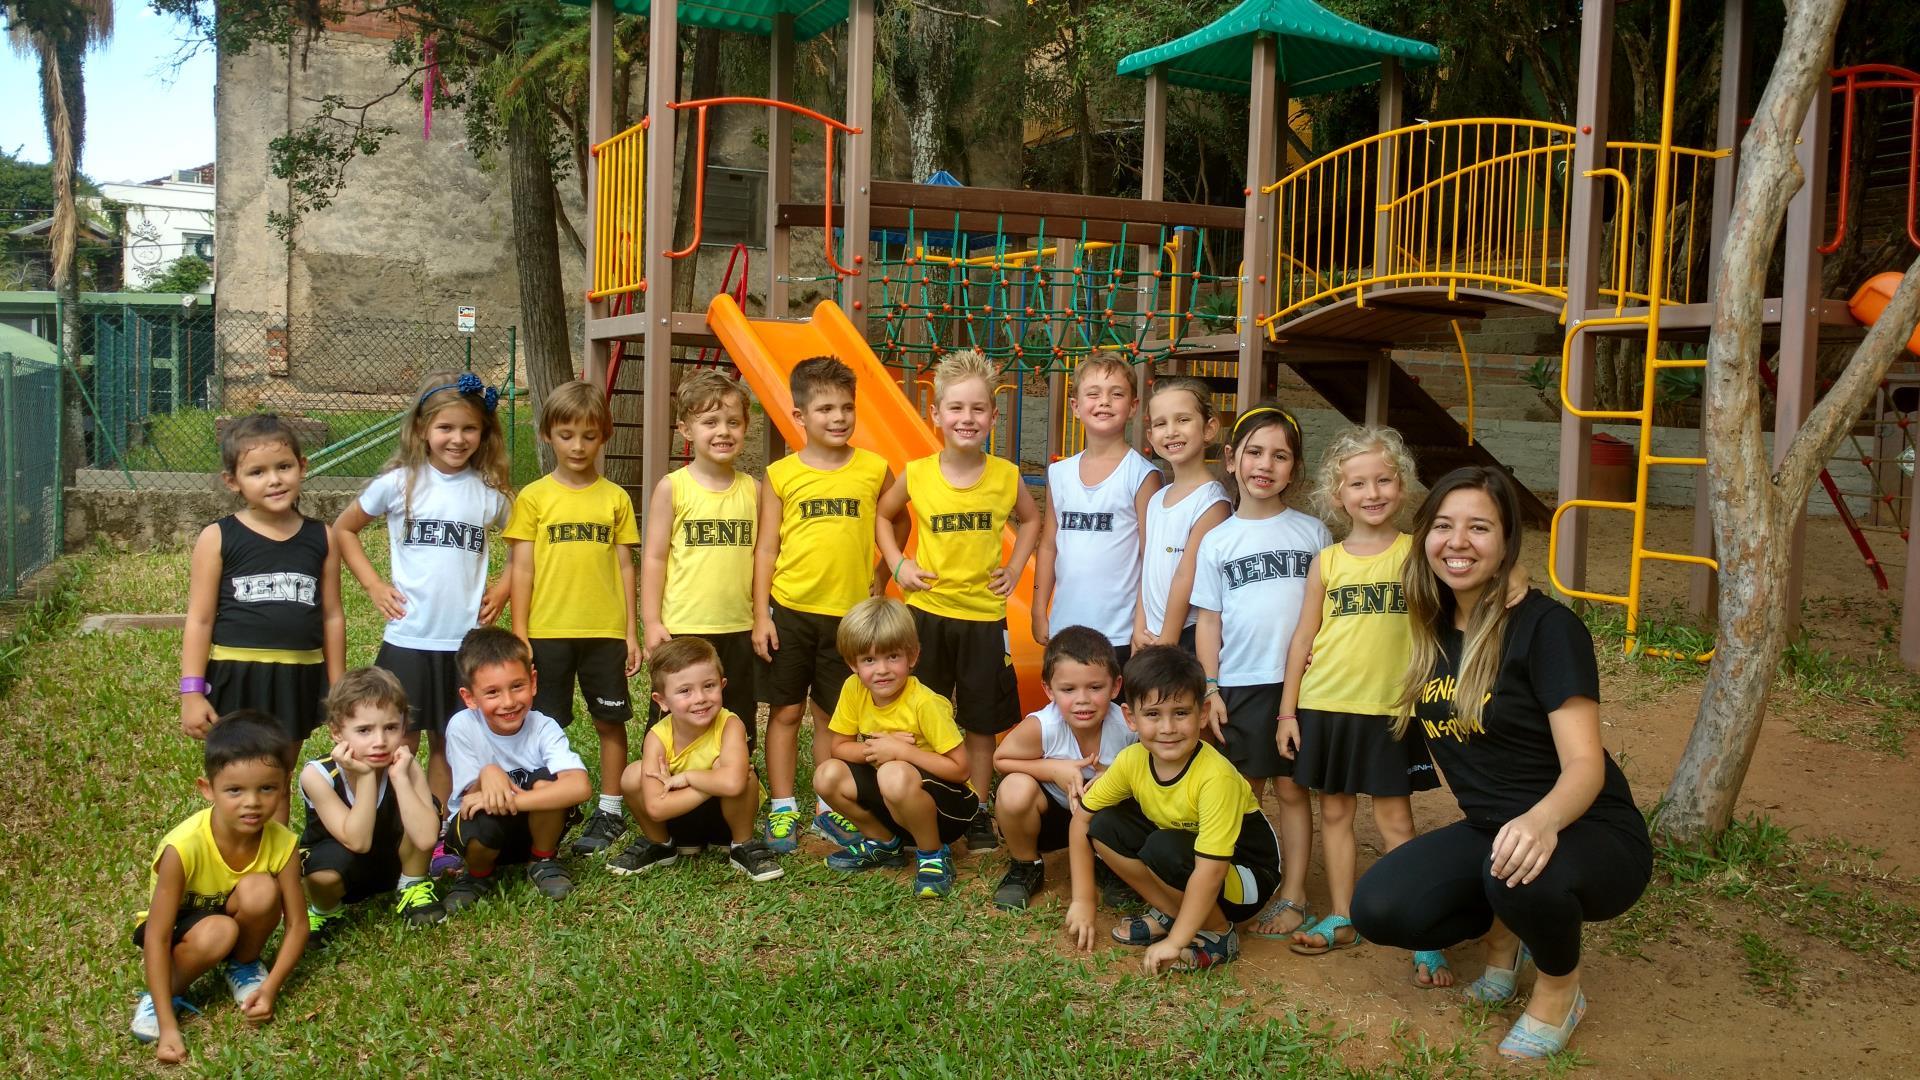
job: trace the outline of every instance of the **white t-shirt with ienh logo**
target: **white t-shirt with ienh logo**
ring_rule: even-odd
[[[1329,530],[1319,519],[1289,508],[1270,518],[1251,520],[1235,515],[1214,528],[1200,542],[1191,606],[1220,613],[1223,631],[1217,680],[1222,687],[1271,685],[1283,682],[1288,651],[1302,609],[1308,571],[1317,552],[1333,542]]]
[[[1054,516],[1055,584],[1047,625],[1052,633],[1076,624],[1097,630],[1117,646],[1127,645],[1132,638],[1134,602],[1139,590],[1141,527],[1135,500],[1141,485],[1157,471],[1150,461],[1131,448],[1106,478],[1094,485],[1083,484],[1079,473],[1084,452],[1048,466],[1048,496]]]
[[[406,615],[388,622],[382,639],[398,647],[431,651],[456,651],[466,633],[477,625],[488,569],[488,531],[503,528],[511,505],[507,495],[487,486],[478,473],[468,468],[449,476],[428,465],[416,469],[409,508],[405,469],[394,469],[376,478],[359,497],[360,508],[370,516],[387,520],[392,582],[405,598]]]

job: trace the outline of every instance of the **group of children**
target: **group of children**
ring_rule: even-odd
[[[734,468],[749,426],[746,394],[718,371],[690,373],[676,390],[677,427],[691,458],[650,492],[642,531],[627,493],[597,472],[612,426],[603,393],[581,381],[548,392],[538,422],[554,471],[513,494],[494,392],[471,373],[430,376],[417,395],[390,465],[329,528],[296,508],[305,462],[292,427],[266,413],[236,420],[222,435],[223,480],[247,507],[205,529],[194,547],[180,683],[182,730],[205,741],[205,809],[165,836],[151,861],[153,900],[135,928],[148,975],[132,1028],[168,1061],[181,1058],[177,994],[223,959],[236,1002],[262,1020],[312,934],[323,934],[349,903],[397,889],[403,919],[432,924],[488,896],[500,866],[523,863],[535,889],[557,900],[574,887],[559,845],[585,810],[572,853],[607,852],[612,873],[642,873],[713,845],[754,882],[778,878],[808,819],[843,871],[913,864],[912,893],[944,897],[954,885],[953,844],[1009,850],[995,904],[1024,909],[1044,884],[1043,853],[1069,850],[1069,936],[1091,947],[1095,898],[1146,906],[1112,935],[1144,950],[1148,970],[1206,968],[1237,956],[1239,925],[1313,955],[1353,945],[1354,795],[1368,794],[1389,847],[1413,835],[1408,795],[1436,783],[1421,743],[1389,735],[1410,646],[1399,574],[1410,546],[1395,524],[1415,474],[1405,447],[1391,429],[1351,429],[1333,445],[1317,480],[1323,513],[1349,530],[1337,545],[1321,519],[1286,505],[1305,451],[1296,419],[1271,403],[1238,414],[1222,454],[1232,491],[1215,479],[1206,456],[1221,434],[1205,384],[1178,376],[1154,381],[1142,426],[1171,479],[1126,442],[1137,404],[1133,369],[1114,358],[1090,357],[1076,371],[1070,406],[1086,431],[1086,450],[1051,466],[1040,506],[1013,463],[985,452],[997,419],[992,364],[964,351],[938,364],[932,408],[944,448],[895,475],[880,456],[854,446],[856,376],[832,356],[798,363],[789,386],[803,444],[756,479]],[[1033,623],[1049,705],[1023,718],[1007,637],[1006,600],[1035,552]],[[375,666],[347,671],[338,568],[344,563],[388,621]],[[1313,920],[1304,897],[1312,821],[1308,790],[1319,792],[1331,911]],[[297,771],[307,819],[297,842],[285,824],[297,749],[324,719],[333,749]],[[599,793],[566,735],[577,688],[597,734]],[[800,720],[811,702],[815,805],[807,816],[796,801]],[[630,678],[648,666],[651,718],[638,756],[629,754]],[[387,524],[391,576],[380,577],[358,535],[377,519]],[[1450,983],[1442,954],[1415,954],[1417,982]],[[763,788],[753,766],[758,704],[768,705]],[[507,573],[488,583],[489,535],[510,543]],[[272,970],[258,960],[269,931],[288,927]],[[1269,785],[1279,808],[1277,834],[1259,803]]]

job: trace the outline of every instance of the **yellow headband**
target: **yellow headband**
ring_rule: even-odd
[[[1272,406],[1261,406],[1252,409],[1240,415],[1236,420],[1231,436],[1236,440],[1241,426],[1250,418],[1263,413],[1277,414],[1298,434],[1299,428],[1296,420],[1283,409]]]

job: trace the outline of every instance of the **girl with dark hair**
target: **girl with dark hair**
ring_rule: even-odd
[[[1361,935],[1378,943],[1416,950],[1442,949],[1476,937],[1487,940],[1487,968],[1465,993],[1477,1001],[1497,1005],[1513,998],[1521,969],[1531,960],[1539,972],[1532,999],[1499,1048],[1509,1058],[1540,1058],[1564,1050],[1588,1003],[1580,988],[1581,923],[1615,918],[1635,904],[1651,876],[1652,854],[1647,829],[1621,771],[1600,742],[1598,677],[1590,632],[1570,610],[1535,590],[1509,608],[1504,588],[1520,555],[1519,502],[1511,478],[1498,469],[1471,467],[1454,471],[1435,484],[1418,512],[1403,582],[1413,634],[1412,658],[1399,704],[1395,734],[1424,739],[1466,819],[1409,841],[1382,857],[1357,884],[1352,918]]]

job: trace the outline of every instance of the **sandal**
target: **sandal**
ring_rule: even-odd
[[[1170,971],[1186,973],[1204,970],[1231,962],[1240,955],[1240,945],[1238,935],[1233,928],[1223,931],[1200,931],[1196,933],[1192,942],[1182,950],[1180,957],[1169,967]]]
[[[1294,933],[1299,931],[1312,921],[1312,914],[1303,904],[1276,895],[1255,917],[1249,926],[1256,927],[1268,925],[1286,911],[1291,911],[1299,915],[1299,921],[1294,927],[1281,931],[1250,929],[1250,933],[1257,937],[1272,940],[1291,940]]]
[[[1174,918],[1150,906],[1143,915],[1131,916],[1118,923],[1109,934],[1113,940],[1123,945],[1145,947],[1159,940],[1169,932]],[[1152,929],[1156,926],[1160,928],[1158,934]]]
[[[1452,972],[1445,953],[1439,950],[1417,950],[1412,953],[1412,961],[1414,968],[1413,984],[1419,989],[1441,989],[1441,985],[1437,980],[1437,974],[1443,970]],[[1426,971],[1428,981],[1420,982],[1420,972],[1423,967]]]
[[[1563,1022],[1559,1026],[1550,1025],[1523,1013],[1500,1044],[1499,1051],[1502,1056],[1511,1059],[1543,1059],[1562,1052],[1566,1049],[1574,1030],[1584,1016],[1587,1006],[1587,1000],[1583,991],[1577,991],[1575,1000]]]
[[[1349,917],[1329,914],[1312,925],[1296,931],[1296,938],[1290,949],[1298,955],[1317,956],[1352,947],[1362,942],[1356,930],[1344,941],[1338,936],[1341,929],[1353,930],[1353,925]],[[1297,940],[1299,936],[1321,938],[1326,944],[1316,946]]]
[[[1522,942],[1511,968],[1500,968],[1489,965],[1477,979],[1467,986],[1463,993],[1469,1000],[1486,1005],[1500,1005],[1509,1001],[1515,996],[1519,974],[1532,960],[1530,951]]]

